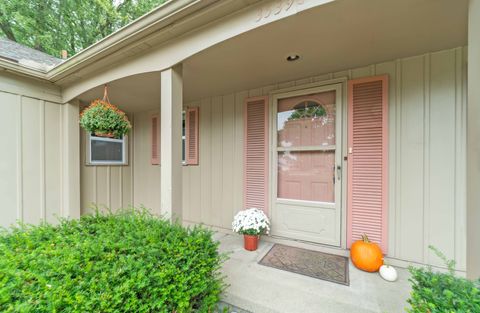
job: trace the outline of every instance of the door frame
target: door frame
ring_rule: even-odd
[[[339,212],[340,216],[338,237],[339,235],[339,245],[321,244],[346,249],[346,233],[347,213],[346,202],[347,198],[346,194],[347,190],[347,174],[348,170],[347,165],[347,112],[347,77],[327,80],[319,82],[305,84],[274,90],[269,93],[269,165],[268,169],[269,173],[269,211],[271,220],[276,212],[277,190],[277,153],[276,149],[277,141],[276,121],[277,107],[277,103],[279,99],[326,91],[330,90],[334,90],[339,94],[338,98],[340,102],[337,106],[337,113],[342,114],[338,120],[340,125],[336,125],[336,132],[340,131],[341,135],[336,137],[341,141],[338,145],[340,151],[336,151],[336,163],[341,165],[341,178],[338,196],[340,199],[338,203],[340,205]],[[286,237],[288,238],[287,239],[298,241],[305,241],[301,240]],[[272,236],[275,237],[286,238],[282,236]],[[312,243],[306,240],[305,242]]]

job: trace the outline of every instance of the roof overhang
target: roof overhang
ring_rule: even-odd
[[[183,63],[183,98],[186,104],[213,96],[228,95],[246,90],[271,89],[275,86],[283,86],[292,81],[308,81],[333,77],[356,77],[376,73],[377,69],[391,70],[392,63],[401,68],[405,58],[422,56],[426,58],[458,54],[467,43],[467,26],[468,0],[447,1],[429,0],[367,0],[363,1],[342,0],[296,12],[297,13],[272,23],[268,23],[234,37],[231,32],[239,25],[243,26],[256,17],[238,18],[256,7],[262,7],[265,2],[252,6],[187,35],[185,39],[179,37],[163,45],[123,60],[106,69],[111,74],[118,69],[117,78],[108,80],[101,76],[107,74],[101,71],[96,75],[89,75],[64,88],[63,95],[74,94],[86,104],[102,94],[103,81],[109,83],[110,99],[130,113],[158,109],[161,82],[159,70],[168,57],[174,57]],[[183,57],[192,46],[203,50],[189,57]],[[286,57],[292,54],[300,54],[300,60],[288,63]],[[211,41],[225,35],[231,37],[213,46]],[[174,56],[166,54],[168,50],[175,52]],[[195,45],[190,44],[192,40],[196,41]],[[174,44],[183,41],[184,45]]]
[[[46,72],[35,68],[31,68],[27,66],[19,64],[19,63],[5,59],[0,59],[0,70],[27,77],[44,80],[48,80]]]
[[[301,48],[305,45],[303,39],[327,38],[340,50],[316,49],[318,45],[308,45],[311,51],[304,51],[305,61],[294,68],[287,68],[289,75],[297,77],[302,73],[310,75],[309,68],[318,73],[337,70],[317,62],[315,67],[308,63],[308,53],[312,53],[318,58],[351,67],[450,47],[452,41],[455,46],[464,45],[463,35],[455,37],[451,29],[461,29],[463,24],[456,19],[450,23],[440,23],[438,28],[431,26],[440,18],[447,15],[453,4],[446,2],[436,5],[434,1],[385,3],[380,0],[369,1],[370,5],[354,1],[320,0],[171,0],[91,46],[46,73],[5,60],[0,60],[0,69],[18,74],[48,81],[62,88],[63,101],[66,102],[98,86],[129,77],[138,80],[138,75],[161,71],[180,62],[186,62],[188,73],[196,81],[197,89],[210,90],[200,83],[206,75],[224,77],[222,69],[230,68],[234,73],[244,73],[245,68],[259,63],[269,68],[268,74],[289,78],[280,71],[287,65],[271,63],[283,57],[270,55],[284,50],[285,46]],[[367,44],[360,42],[353,59],[350,53],[357,37],[367,39]],[[401,12],[384,9],[394,4],[400,5]],[[449,39],[456,37],[446,43],[441,37],[445,32],[451,33]],[[259,78],[257,84],[273,81],[271,77]],[[462,17],[464,5],[459,10],[455,8],[450,11]],[[235,80],[235,86],[247,86],[251,79],[246,77],[243,85]],[[414,26],[418,24],[427,26],[420,33]],[[368,36],[353,35],[357,29],[365,32]],[[444,30],[441,24],[460,24]],[[370,29],[372,21],[383,27]],[[300,37],[295,33],[297,29],[305,30]],[[269,49],[249,49],[260,45]],[[382,4],[381,9],[375,10],[375,4]],[[372,43],[378,46],[382,49],[372,49]],[[311,22],[304,22],[305,17],[309,17]],[[229,90],[233,87],[224,86],[223,90]],[[404,25],[406,19],[410,19],[409,25]],[[352,36],[354,41],[344,41]],[[224,85],[210,81],[214,85]],[[425,43],[418,44],[423,38]],[[241,36],[248,32],[250,36]],[[398,22],[398,17],[405,18]],[[421,12],[416,14],[415,8]]]
[[[64,100],[68,101],[90,89],[122,78],[144,73],[158,72],[173,66],[200,52],[212,47],[227,40],[241,35],[250,31],[287,18],[334,1],[328,0],[279,1],[275,0],[262,1],[252,0],[247,1],[231,0],[223,0],[219,1],[212,1],[209,5],[162,28],[158,31],[151,33],[128,47],[109,53],[107,57],[101,59],[93,65],[78,69],[68,77],[53,81],[62,87]],[[203,5],[207,3],[202,1]]]
[[[191,20],[200,11],[220,2],[219,0],[170,0],[152,11],[140,17],[136,20],[83,50],[47,73],[46,78],[54,82],[59,81],[81,69],[93,64],[121,50],[124,55],[133,50],[138,53],[138,47],[142,45],[142,42],[148,42],[155,38],[158,43],[171,39],[179,33],[175,28],[175,24],[182,20]],[[227,2],[243,2],[243,1],[229,1]]]
[[[5,62],[0,60],[0,68],[22,75],[38,79],[43,79],[55,84],[65,90],[64,101],[68,101],[82,92],[97,85],[126,76],[153,71],[159,71],[174,65],[195,54],[214,45],[253,29],[287,17],[316,6],[331,2],[336,0],[301,0],[296,1],[258,0],[171,0],[89,47],[47,72]],[[146,59],[152,56],[154,60],[152,68],[145,66],[148,61],[143,60],[144,66],[137,70],[138,64],[135,59]],[[108,75],[102,75],[108,71]]]
[[[97,63],[118,52],[125,56],[137,53],[141,50],[147,49],[153,45],[158,45],[186,32],[190,31],[198,27],[200,22],[205,23],[218,18],[261,0],[170,0],[99,41],[86,48],[62,63],[48,71],[24,65],[4,59],[0,59],[0,69],[24,76],[54,82],[59,82],[80,70],[92,65],[97,67]]]

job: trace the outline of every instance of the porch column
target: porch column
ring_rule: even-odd
[[[476,279],[480,277],[480,121],[480,26],[480,0],[469,0],[469,7],[468,38],[468,84],[467,127],[467,278]]]
[[[182,66],[181,64],[161,72],[161,103],[160,107],[161,123],[161,151],[160,155],[161,173],[161,212],[166,218],[174,220],[182,221],[182,149],[181,145],[182,141],[182,117],[183,95]]]
[[[80,147],[79,110],[79,105],[78,101],[72,101],[71,103],[67,103],[62,106],[62,209],[62,217],[79,218],[81,210],[80,209]]]

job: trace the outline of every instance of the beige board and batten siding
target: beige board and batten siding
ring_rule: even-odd
[[[442,266],[442,262],[427,247],[433,245],[445,253],[448,257],[456,260],[458,270],[465,271],[465,228],[466,200],[465,189],[466,171],[465,167],[466,73],[466,48],[456,48],[328,74],[200,100],[187,105],[200,107],[200,151],[199,166],[185,167],[183,171],[183,188],[184,220],[196,223],[201,223],[229,229],[234,214],[242,208],[243,179],[243,107],[245,98],[266,95],[272,90],[343,77],[354,78],[389,74],[389,208],[388,217],[389,257],[412,262]]]
[[[113,165],[109,166],[94,166],[86,165],[86,132],[81,130],[81,206],[82,214],[90,213],[96,205],[99,209],[108,208],[115,211],[121,208],[126,208],[133,205],[137,207],[144,206],[156,214],[160,214],[160,166],[151,164],[150,146],[151,140],[151,116],[157,112],[141,112],[128,114],[133,127],[128,136],[128,165],[124,166]]]
[[[7,227],[19,221],[27,223],[37,224],[41,221],[56,222],[59,217],[72,216],[65,204],[68,193],[65,172],[65,130],[67,105],[61,105],[60,91],[54,86],[3,72],[0,76],[0,144],[1,148],[0,163],[0,196],[2,208],[0,212],[0,226]],[[74,188],[79,186],[70,186]]]
[[[243,109],[245,98],[266,95],[273,90],[344,77],[355,78],[385,74],[389,75],[389,209],[388,223],[389,257],[405,261],[442,266],[441,262],[427,247],[433,245],[457,261],[457,270],[465,271],[465,230],[466,200],[465,189],[466,171],[465,167],[466,71],[466,48],[457,48],[367,66],[228,94],[206,98],[185,104],[190,107],[198,106],[200,119],[199,128],[199,166],[183,166],[183,218],[185,222],[199,223],[229,229],[234,214],[243,207]],[[143,204],[159,213],[160,167],[150,165],[150,115],[159,111],[136,113],[133,117],[134,126],[129,161],[134,167],[108,168],[82,166],[82,208],[86,203],[95,202],[125,206],[131,204]],[[120,178],[123,187],[118,186]],[[91,188],[86,193],[85,187]]]

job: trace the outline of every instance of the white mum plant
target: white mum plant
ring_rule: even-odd
[[[233,221],[232,226],[233,231],[240,234],[251,235],[255,235],[268,234],[270,230],[270,222],[268,218],[262,210],[257,208],[249,208],[241,211],[236,214]]]

